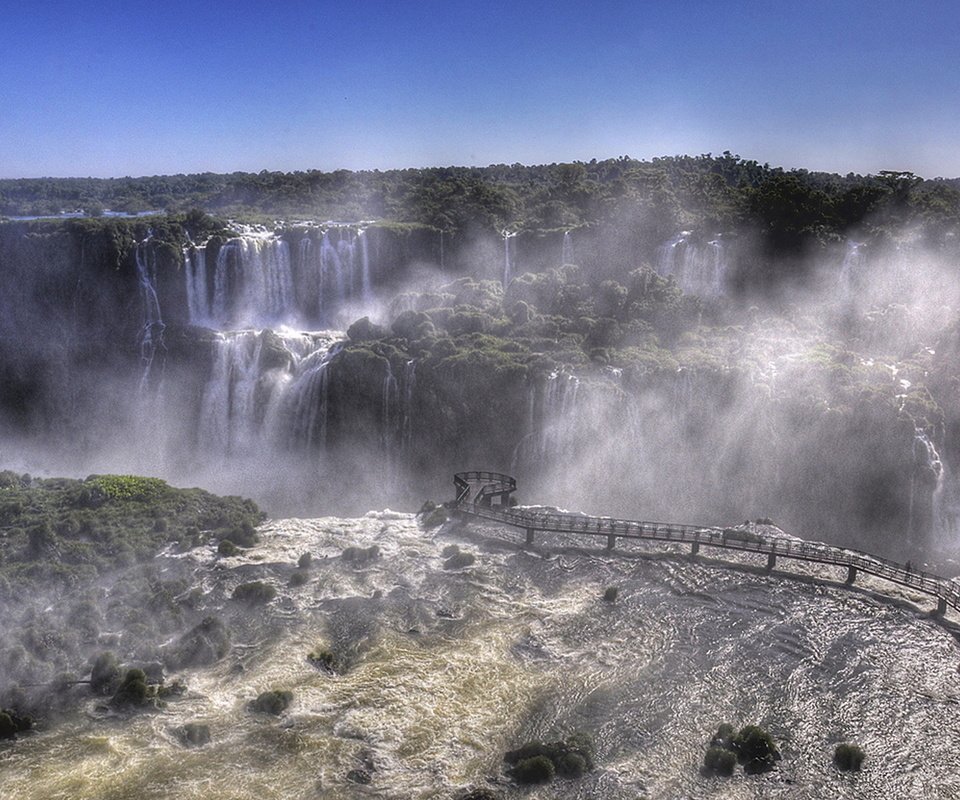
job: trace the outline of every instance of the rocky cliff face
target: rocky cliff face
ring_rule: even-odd
[[[764,319],[756,309],[725,309],[723,299],[744,263],[733,243],[685,233],[646,251],[623,250],[625,240],[599,230],[509,235],[490,233],[446,239],[430,228],[361,224],[230,230],[207,217],[0,225],[0,418],[6,442],[3,458],[81,472],[133,469],[254,496],[273,512],[362,511],[370,503],[414,506],[425,496],[446,497],[450,471],[477,466],[516,472],[532,500],[624,516],[715,523],[767,516],[803,534],[900,555],[954,528],[960,493],[951,486],[957,438],[956,363],[948,336],[936,354],[890,363],[821,344],[809,330]],[[849,342],[863,341],[897,314],[878,320],[851,313]],[[366,314],[382,322],[352,325],[350,335],[302,331],[339,328]],[[852,281],[858,265],[838,258],[838,279]],[[557,269],[572,258],[589,266]],[[646,258],[654,269],[633,269]]]

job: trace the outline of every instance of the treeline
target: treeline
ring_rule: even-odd
[[[53,178],[0,180],[0,214],[11,216],[53,214],[81,209],[94,217],[106,210],[133,213],[147,210],[184,211],[194,208],[240,219],[293,218],[389,221],[420,224],[453,233],[477,226],[486,229],[556,230],[599,224],[629,225],[641,217],[661,231],[690,227],[707,231],[754,230],[774,249],[787,250],[813,242],[824,243],[856,232],[865,236],[886,235],[915,224],[929,242],[942,244],[960,228],[960,180],[925,180],[908,172],[882,172],[876,175],[842,175],[776,168],[726,152],[721,155],[675,156],[643,161],[627,158],[533,166],[445,167],[383,171],[314,171],[176,175],[133,178]]]

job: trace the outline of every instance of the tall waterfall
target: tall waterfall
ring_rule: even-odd
[[[505,229],[501,233],[504,243],[504,255],[503,284],[504,290],[508,287],[513,277],[515,269],[515,238],[518,232],[511,232]]]
[[[839,291],[846,296],[850,295],[854,290],[864,262],[864,243],[848,241],[847,246],[837,279]]]
[[[932,524],[936,530],[938,517],[942,515],[940,507],[944,501],[944,469],[942,460],[933,442],[925,431],[918,427],[915,431],[913,447],[914,462],[911,477],[909,507],[908,535],[913,536],[919,529],[926,530],[926,524]],[[917,505],[918,495],[932,498],[932,507],[921,510]],[[924,490],[931,490],[930,496],[923,494]]]
[[[142,367],[141,388],[145,388],[150,381],[155,358],[158,352],[164,350],[163,334],[165,327],[162,317],[156,287],[156,259],[149,246],[150,237],[137,244],[135,251],[135,261],[138,274],[139,290],[142,307],[142,322],[138,340]]]
[[[656,268],[658,273],[664,277],[673,276],[682,291],[703,296],[714,297],[723,295],[726,289],[727,262],[723,245],[719,238],[714,238],[704,244],[694,240],[691,231],[683,231],[659,248]]]
[[[575,260],[573,248],[573,244],[571,232],[569,230],[564,232],[562,243],[561,260],[561,265],[570,264],[574,264]]]

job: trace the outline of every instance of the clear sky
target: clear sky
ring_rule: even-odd
[[[67,2],[9,1],[0,9],[0,177],[141,175],[236,170],[360,169],[564,161],[731,151],[773,165],[843,172],[910,170],[926,177],[960,175],[960,3],[922,0],[757,0],[593,2],[501,0],[220,1],[142,0]]]

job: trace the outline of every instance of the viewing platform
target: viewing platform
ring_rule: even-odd
[[[517,487],[516,479],[500,472],[468,471],[455,474],[454,479],[457,493],[453,508],[463,514],[525,530],[527,546],[535,545],[537,534],[565,533],[604,538],[607,550],[614,550],[618,539],[673,543],[689,545],[691,554],[697,554],[701,547],[719,548],[767,555],[767,569],[772,571],[779,557],[817,563],[847,567],[846,584],[853,584],[860,571],[930,595],[937,599],[937,614],[944,614],[948,607],[960,611],[960,588],[955,582],[934,574],[909,568],[905,565],[860,551],[778,536],[771,536],[740,529],[615,519],[572,513],[559,513],[511,507],[510,500]]]

